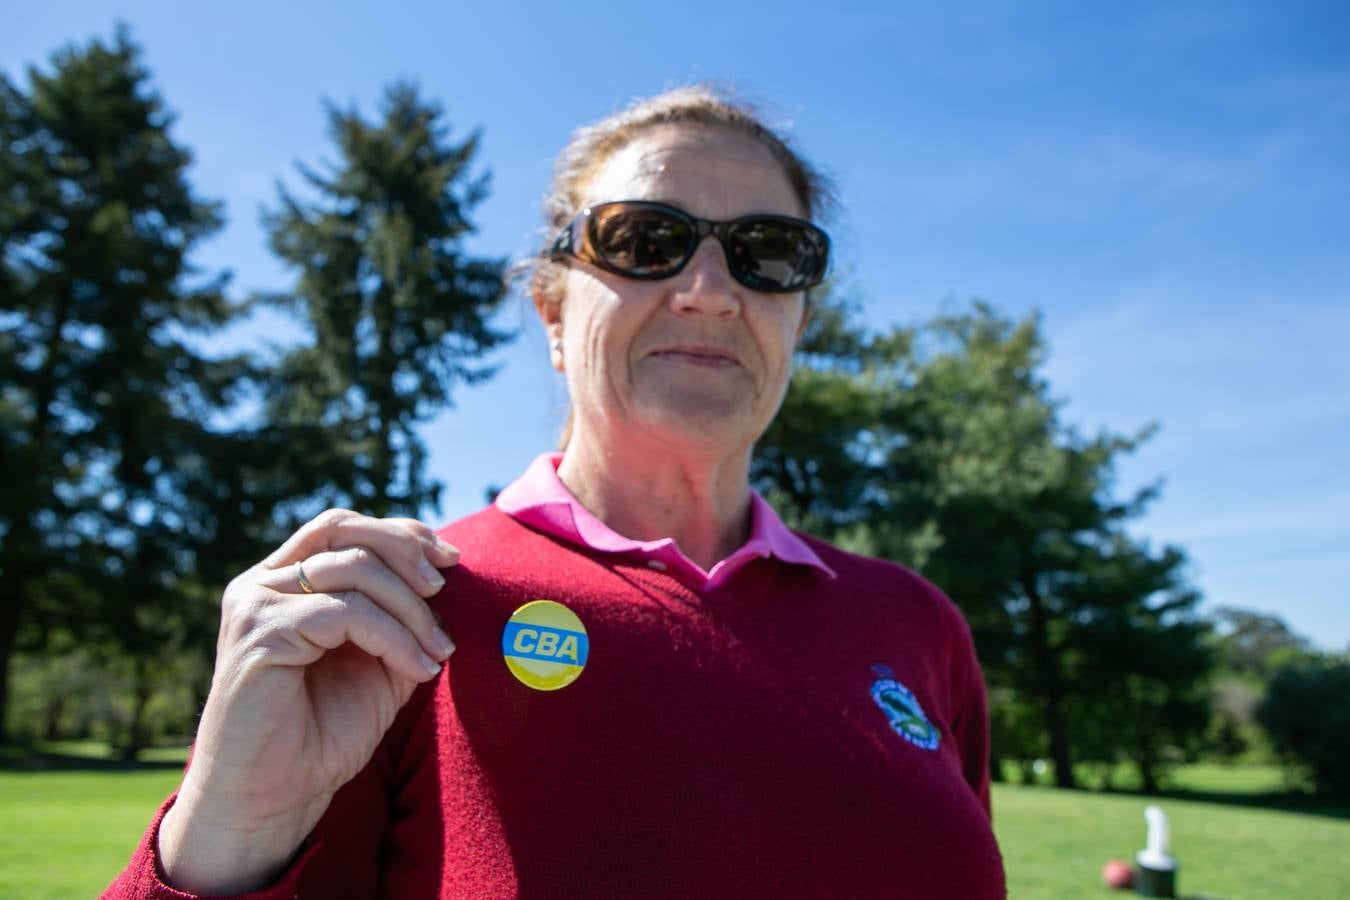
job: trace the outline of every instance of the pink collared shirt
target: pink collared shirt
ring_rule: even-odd
[[[837,576],[802,539],[791,531],[758,492],[751,491],[751,535],[744,545],[706,571],[686,556],[671,537],[647,542],[633,540],[616,533],[578,501],[556,475],[562,457],[562,453],[545,453],[536,458],[523,475],[499,493],[494,504],[503,512],[525,525],[591,550],[643,559],[650,568],[666,571],[694,589],[711,590],[728,580],[735,572],[752,560],[771,557],[785,563],[813,567],[831,580]]]

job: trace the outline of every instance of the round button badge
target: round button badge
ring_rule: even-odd
[[[567,607],[557,602],[541,599],[527,603],[516,610],[506,624],[502,638],[502,651],[506,665],[516,679],[532,689],[543,691],[557,690],[571,684],[581,673],[587,660],[589,647],[587,632],[579,618]]]

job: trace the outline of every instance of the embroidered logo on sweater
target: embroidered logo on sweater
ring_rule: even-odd
[[[940,732],[928,719],[913,692],[896,679],[893,670],[881,664],[872,665],[872,670],[878,677],[872,685],[870,693],[874,701],[885,715],[892,729],[911,744],[926,750],[935,750],[940,744]]]
[[[586,629],[577,616],[565,606],[556,602],[542,599],[527,603],[515,611],[506,624],[502,636],[502,651],[507,668],[522,683],[535,690],[551,691],[566,687],[579,677],[587,661],[589,645]]]

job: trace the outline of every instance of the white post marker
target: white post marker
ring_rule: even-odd
[[[1166,814],[1158,805],[1149,805],[1143,813],[1147,824],[1147,846],[1136,854],[1139,876],[1136,883],[1137,894],[1148,897],[1175,898],[1177,862],[1169,853],[1170,831]]]

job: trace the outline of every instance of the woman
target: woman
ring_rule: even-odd
[[[579,132],[561,158],[546,211],[554,233],[530,282],[555,368],[565,376],[575,412],[563,453],[543,456],[489,508],[434,533],[412,520],[376,520],[336,510],[319,517],[226,590],[216,675],[187,773],[110,895],[172,897],[257,891],[255,896],[778,895],[1002,897],[1002,866],[989,824],[986,699],[966,626],[951,603],[912,572],[792,533],[748,486],[750,451],[780,406],[807,313],[806,291],[823,277],[828,240],[808,221],[821,201],[818,177],[748,111],[699,87],[668,92]]]

